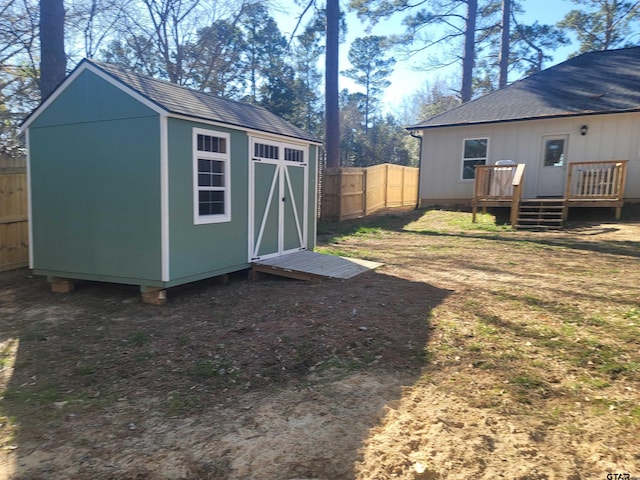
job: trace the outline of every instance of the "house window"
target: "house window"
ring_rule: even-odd
[[[465,139],[464,141],[462,167],[462,180],[470,180],[475,179],[475,167],[478,165],[485,165],[487,160],[488,146],[488,138],[476,138],[472,139]]]
[[[201,129],[193,129],[193,159],[194,181],[194,224],[216,223],[230,221],[230,179],[229,134]]]

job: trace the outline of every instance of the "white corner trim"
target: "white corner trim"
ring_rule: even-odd
[[[30,134],[28,128],[25,133],[25,137],[27,150],[26,166],[27,180],[27,197],[28,219],[28,251],[29,269],[34,269],[33,231],[32,191],[31,186],[31,177]]]
[[[169,164],[168,141],[168,119],[166,115],[160,114],[160,180],[161,196],[160,200],[161,206],[161,265],[162,281],[166,282],[170,280],[170,244],[169,209]]]

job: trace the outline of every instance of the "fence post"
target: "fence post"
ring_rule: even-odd
[[[384,193],[385,191],[384,198],[384,207],[387,208],[388,206],[388,201],[389,181],[389,164],[385,164],[385,186]]]
[[[401,206],[405,206],[405,179],[406,167],[403,166],[402,169],[402,178],[401,197]]]
[[[343,172],[342,168],[339,168],[338,173],[338,191],[336,195],[337,199],[337,209],[338,221],[341,222],[342,220],[342,179],[342,172]]]
[[[368,168],[364,168],[363,171],[362,181],[363,201],[362,205],[364,216],[368,216],[368,209],[367,211],[368,205],[367,199],[368,193]]]

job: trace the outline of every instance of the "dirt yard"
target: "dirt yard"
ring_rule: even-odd
[[[472,226],[469,213],[436,211],[413,212],[321,227],[320,251],[384,262],[380,269],[346,281],[303,282],[272,277],[251,283],[244,272],[223,283],[215,279],[170,290],[166,306],[141,304],[136,287],[86,282],[69,294],[51,294],[44,279],[24,270],[0,273],[0,479],[148,480],[173,479],[339,480],[346,479],[605,479],[610,472],[640,478],[640,211],[631,209],[619,223],[607,217],[579,218],[560,232],[515,232],[496,225],[488,214]]]

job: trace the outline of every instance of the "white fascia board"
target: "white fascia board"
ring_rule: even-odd
[[[100,69],[96,66],[87,61],[82,61],[69,75],[43,103],[34,110],[20,127],[24,132],[40,115],[52,103],[85,71],[90,71],[102,79],[121,90],[160,115],[168,113],[167,111],[133,89]]]

